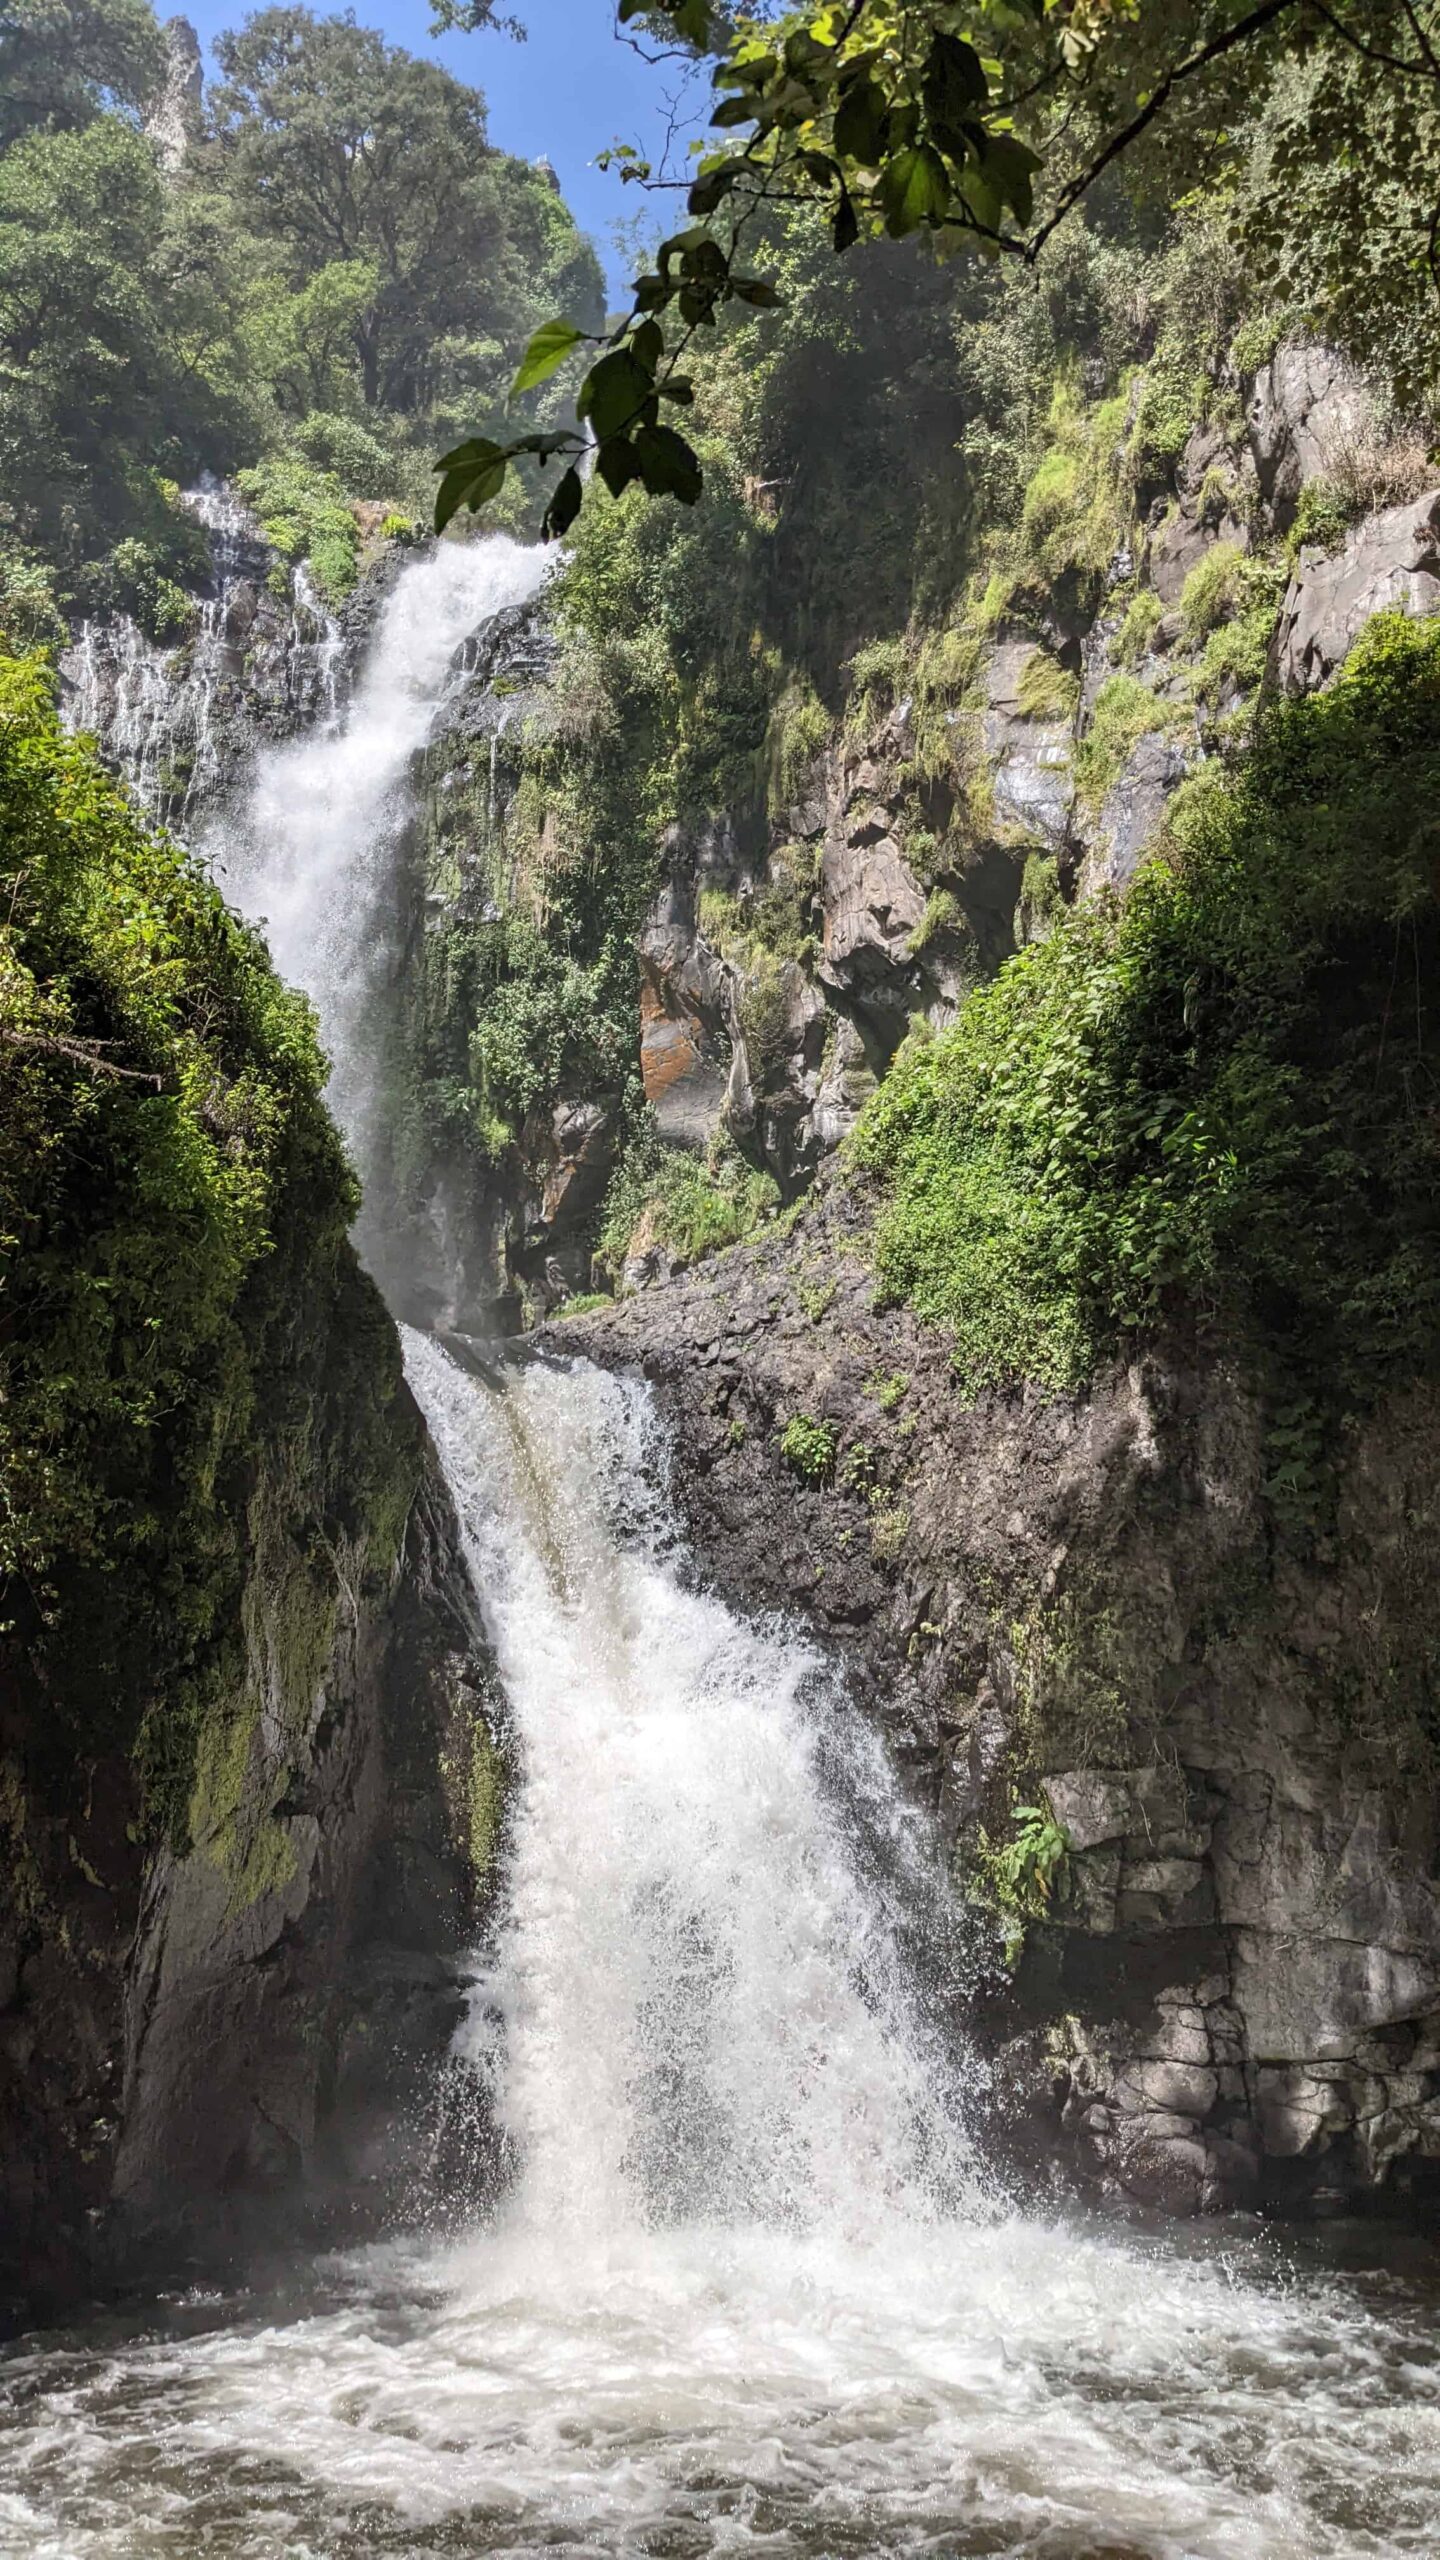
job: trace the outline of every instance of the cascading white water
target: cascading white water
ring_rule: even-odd
[[[1440,2502],[1440,2364],[1432,2295],[1420,2285],[1300,2273],[1233,2229],[1190,2249],[1018,2214],[986,2187],[964,2129],[969,2062],[948,2025],[955,1982],[911,1976],[902,1924],[944,1911],[922,1820],[900,1800],[880,1747],[794,1629],[744,1624],[695,1584],[674,1534],[659,1431],[646,1392],[578,1364],[522,1364],[487,1382],[422,1335],[407,1336],[407,1365],[447,1473],[512,1714],[517,1780],[494,1943],[482,1952],[461,2054],[492,2085],[514,2173],[465,2239],[408,2238],[306,2271],[292,2295],[179,2300],[140,2326],[95,2324],[0,2363],[0,2554],[55,2560],[411,2560],[427,2555],[568,2552],[627,2560],[837,2560],[900,2552],[944,2560],[1400,2560],[1433,2553]],[[245,812],[213,847],[233,896],[267,915],[278,959],[320,1003],[341,1106],[361,1154],[369,1104],[363,1028],[408,760],[443,697],[453,643],[539,576],[538,559],[491,543],[410,567],[392,597],[344,730],[268,756]]]
[[[899,1798],[882,1751],[810,1649],[791,1633],[745,1627],[714,1599],[685,1587],[665,1555],[665,1512],[646,1484],[654,1421],[644,1392],[584,1366],[523,1368],[503,1392],[478,1387],[440,1346],[409,1332],[406,1361],[451,1486],[518,1732],[522,1769],[495,1983],[507,2046],[496,2081],[520,2168],[514,2215],[536,2233],[609,2234],[657,2221],[751,2223],[855,2237],[976,2206],[979,2187],[960,2124],[960,2074],[926,2026],[898,1952],[894,1899],[923,1895],[928,1864],[923,1828]],[[845,1779],[843,1807],[822,1784],[821,1753]],[[622,1543],[612,1522],[618,1502],[634,1532]],[[856,1861],[859,1836],[874,1846],[866,1877]]]
[[[471,545],[447,544],[405,567],[382,611],[367,659],[344,717],[259,759],[250,789],[205,829],[199,843],[228,897],[263,925],[279,972],[310,994],[317,1006],[332,1067],[329,1099],[363,1175],[371,1153],[377,1043],[369,1008],[392,958],[395,932],[395,843],[408,811],[406,787],[410,764],[442,706],[455,652],[489,617],[535,593],[545,572],[547,554],[497,535]]]
[[[242,741],[260,693],[268,693],[267,710],[290,723],[307,714],[320,723],[335,719],[342,634],[302,561],[295,572],[288,628],[275,635],[263,682],[250,657],[259,598],[271,559],[257,520],[229,487],[208,479],[179,502],[206,532],[211,565],[208,593],[193,604],[194,626],[178,641],[153,640],[128,613],[85,621],[61,661],[68,725],[95,734],[143,807],[183,827],[210,801]]]
[[[511,1703],[521,1777],[498,1940],[464,2040],[496,2081],[517,2164],[510,2190],[465,2239],[404,2239],[306,2272],[298,2297],[182,2299],[136,2334],[94,2325],[0,2364],[0,2553],[61,2560],[454,2560],[461,2554],[581,2553],[591,2560],[847,2560],[905,2553],[949,2560],[1414,2560],[1432,2553],[1440,2493],[1440,2365],[1431,2298],[1396,2281],[1301,2276],[1233,2230],[1201,2248],[1117,2238],[988,2203],[895,1942],[895,1907],[924,1882],[925,1850],[862,1733],[793,1631],[745,1626],[692,1586],[671,1536],[647,1397],[585,1367],[523,1367],[501,1388],[472,1379],[432,1342],[412,1337],[407,1357],[449,1474]],[[887,1854],[861,1864],[848,1811]],[[849,1807],[826,1780],[827,1759],[849,1775]]]

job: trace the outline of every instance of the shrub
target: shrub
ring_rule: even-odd
[[[340,601],[355,585],[360,538],[358,523],[339,479],[331,472],[291,457],[273,457],[236,475],[236,487],[258,515],[265,537],[287,568],[307,560],[319,591],[331,602]]]
[[[643,1132],[623,1157],[606,1199],[596,1250],[597,1269],[617,1279],[626,1261],[652,1244],[662,1247],[677,1265],[685,1266],[711,1253],[747,1240],[777,1210],[780,1194],[772,1177],[749,1166],[725,1140],[715,1142],[706,1161],[679,1149],[663,1147],[652,1130]]]
[[[883,1286],[953,1332],[956,1366],[969,1386],[1024,1376],[1073,1385],[1125,1340],[1181,1311],[1209,1318],[1328,1397],[1364,1398],[1389,1379],[1433,1370],[1440,1341],[1440,1176],[1434,1115],[1422,1102],[1440,1067],[1433,998],[1440,953],[1433,819],[1440,782],[1440,626],[1380,617],[1331,691],[1266,711],[1250,758],[1234,780],[1194,786],[1173,814],[1171,854],[1143,872],[1123,906],[1071,909],[975,996],[939,1038],[906,1044],[851,1141],[882,1190],[873,1247]],[[1407,989],[1400,1032],[1397,970]]]
[[[376,501],[395,494],[397,475],[394,460],[376,436],[352,418],[325,412],[310,412],[294,433],[299,454],[337,482],[347,497]]]
[[[802,1412],[791,1417],[782,1428],[779,1445],[784,1461],[807,1482],[818,1483],[827,1479],[833,1471],[837,1445],[837,1434],[834,1424]]]
[[[22,551],[0,548],[0,652],[21,655],[40,648],[61,649],[67,644],[69,633],[55,594],[52,573],[38,560]]]

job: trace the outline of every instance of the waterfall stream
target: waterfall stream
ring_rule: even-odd
[[[267,2295],[189,2298],[24,2345],[0,2370],[0,2553],[56,2560],[417,2560],[420,2554],[798,2555],[925,2554],[936,2560],[1343,2560],[1434,2552],[1440,2501],[1440,2367],[1431,2305],[1399,2275],[1344,2276],[1274,2249],[1251,2227],[1151,2238],[1017,2208],[983,2168],[965,2121],[977,2070],[955,2025],[964,1979],[928,1834],[838,1677],[790,1625],[745,1623],[697,1584],[673,1525],[664,1434],[646,1390],[578,1363],[522,1359],[481,1375],[413,1332],[406,1362],[445,1468],[508,1702],[517,1775],[494,1938],[480,1951],[457,2062],[491,2089],[512,2172],[464,2237],[418,2233],[307,2269]],[[334,1096],[362,1164],[373,1109],[364,1026],[411,757],[444,695],[456,642],[536,583],[538,557],[496,541],[413,564],[392,594],[349,709],[318,734],[264,758],[247,803],[206,841],[232,895],[266,920],[279,964],[317,999],[334,1063]],[[939,1953],[921,1975],[906,1956],[916,1928]]]

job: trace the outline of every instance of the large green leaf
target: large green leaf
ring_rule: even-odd
[[[544,324],[532,335],[511,387],[512,398],[518,396],[549,378],[577,345],[583,342],[585,333],[564,318],[556,318]]]
[[[561,539],[578,516],[583,500],[583,484],[578,470],[572,466],[563,476],[551,498],[542,523],[542,536],[548,540]]]
[[[614,435],[627,429],[641,412],[646,401],[654,395],[654,376],[628,347],[621,347],[604,356],[588,373],[577,401],[577,413],[590,422],[598,442],[604,443]]]
[[[943,163],[935,149],[922,144],[903,151],[887,163],[881,174],[880,193],[887,231],[894,237],[902,237],[927,223],[943,222],[951,204],[951,186]]]
[[[698,458],[685,438],[669,427],[655,425],[638,429],[632,442],[646,490],[651,494],[671,494],[685,504],[693,504],[701,494],[702,474]]]
[[[878,168],[889,144],[890,118],[885,95],[863,64],[854,74],[842,74],[841,95],[834,119],[834,140],[836,151],[862,168]]]

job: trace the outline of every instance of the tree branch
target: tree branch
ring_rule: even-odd
[[[1101,174],[1137,140],[1165,107],[1174,88],[1218,60],[1290,9],[1318,4],[1318,0],[1261,0],[1243,19],[1169,71],[1145,104],[1096,156],[1088,168],[1063,190],[1054,211],[1038,232],[1023,245],[1026,262],[1033,264],[1044,244]]]
[[[84,1066],[94,1075],[143,1083],[158,1091],[163,1090],[164,1078],[159,1074],[121,1066],[102,1054],[111,1044],[106,1042],[67,1040],[57,1035],[18,1030],[0,1025],[0,1040],[13,1047],[55,1055]]]

